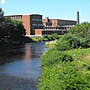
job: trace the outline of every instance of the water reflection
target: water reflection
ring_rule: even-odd
[[[26,44],[25,47],[25,54],[24,59],[28,61],[31,59],[31,49],[30,44]]]
[[[15,46],[13,48],[9,48],[6,50],[5,50],[6,48],[3,48],[0,52],[0,64],[2,68],[1,70],[0,68],[0,73],[6,74],[9,75],[18,77],[22,78],[31,79],[36,79],[40,77],[41,73],[41,66],[40,57],[43,52],[47,50],[46,49],[44,45],[46,43],[42,42],[42,43],[40,42],[38,43],[28,43],[24,45],[20,45],[19,47]]]

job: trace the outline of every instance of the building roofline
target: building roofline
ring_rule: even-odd
[[[29,14],[32,15],[40,15],[42,14]],[[43,16],[44,15],[42,15],[42,16]]]
[[[23,14],[21,15],[5,15],[5,17],[9,17],[20,16],[28,15],[29,16],[38,15],[42,16],[44,15],[36,14]]]
[[[75,21],[77,20],[67,19],[49,19],[52,20],[56,20],[67,21]]]
[[[5,17],[17,16],[23,16],[21,15],[5,15]]]
[[[76,21],[78,20],[66,19],[48,19],[51,20],[56,20],[67,21]],[[41,19],[44,20],[46,19]]]

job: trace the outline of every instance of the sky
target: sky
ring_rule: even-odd
[[[80,15],[80,22],[90,22],[90,0],[0,0],[0,6],[3,10],[6,16],[7,15],[12,15],[16,14],[14,15],[19,14],[19,15],[26,14],[39,14],[43,15],[43,18],[48,17],[51,19],[67,19],[76,20],[77,11],[79,11]]]

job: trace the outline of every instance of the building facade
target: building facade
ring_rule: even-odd
[[[26,34],[27,36],[34,35],[35,35],[35,29],[43,29],[42,16],[43,15],[36,14],[33,14],[29,15],[16,15],[4,16],[9,18],[13,20],[23,21],[22,22],[26,30]]]
[[[47,27],[59,27],[72,26],[77,24],[77,21],[73,20],[68,20],[56,19],[49,19],[47,16],[46,18],[42,20],[44,26]]]
[[[36,14],[33,14],[29,15],[15,15],[5,16],[12,19],[13,20],[17,20],[22,21],[23,24],[26,30],[26,36],[35,35],[40,35],[51,34],[55,33],[63,35],[65,33],[72,27],[77,24],[77,21],[72,20],[68,20],[56,19],[50,19],[47,17],[44,19],[42,19],[42,15]]]
[[[56,33],[62,35],[67,32],[68,32],[69,29],[73,27],[73,26],[77,24],[77,21],[73,20],[69,20],[55,19],[49,19],[47,16],[46,18],[42,20],[44,28],[43,32],[42,30],[43,33],[41,34],[49,34]]]

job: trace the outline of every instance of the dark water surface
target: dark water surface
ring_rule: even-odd
[[[38,81],[41,75],[41,64],[40,57],[45,50],[46,52],[45,43],[46,42],[40,42],[36,43],[27,43],[23,45],[10,46],[10,47],[7,46],[0,49],[0,90],[37,90],[37,87]]]

